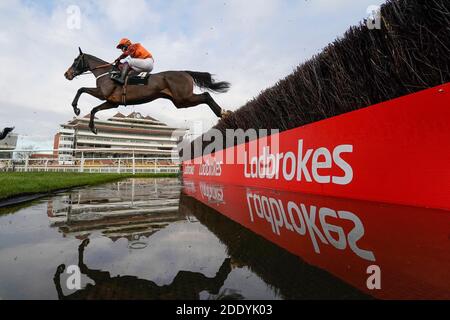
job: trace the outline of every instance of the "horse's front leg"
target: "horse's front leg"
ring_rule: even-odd
[[[91,95],[97,98],[105,100],[104,99],[103,94],[99,88],[89,88],[83,87],[78,90],[76,95],[72,103],[72,106],[75,114],[78,116],[80,115],[80,109],[77,107],[80,96],[84,93],[90,94]]]
[[[97,134],[97,130],[95,127],[95,122],[94,124],[95,116],[95,115],[98,111],[105,110],[118,107],[118,105],[110,102],[106,102],[92,109],[90,116],[90,120],[89,125],[90,130],[95,134]]]

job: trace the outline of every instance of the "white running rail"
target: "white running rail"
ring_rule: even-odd
[[[64,151],[68,151],[75,155],[65,158],[58,157],[58,150],[49,149],[25,150],[0,150],[0,172],[73,172],[96,173],[176,173],[180,173],[180,160],[172,154],[168,154],[168,157],[161,157],[141,156],[149,150],[141,149],[97,149],[64,149]],[[115,152],[117,157],[106,157],[99,155],[106,152]]]

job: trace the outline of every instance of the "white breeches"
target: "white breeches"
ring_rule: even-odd
[[[153,58],[141,59],[132,58],[129,56],[124,59],[121,60],[121,63],[128,63],[133,70],[140,72],[150,72],[152,71],[154,66],[154,62]]]

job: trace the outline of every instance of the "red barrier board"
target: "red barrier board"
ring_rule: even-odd
[[[302,192],[339,197],[444,209],[450,209],[450,130],[449,126],[450,114],[450,82],[443,85],[287,131],[257,140],[258,148],[254,153],[249,143],[243,144],[199,157],[193,160],[183,162],[183,177],[191,179],[200,179],[206,181],[257,187],[274,188],[287,191]],[[240,158],[244,160],[240,163],[231,160]]]
[[[450,299],[450,279],[447,274],[450,267],[450,242],[448,237],[450,228],[450,216],[448,211],[353,200],[259,188],[217,184],[193,180],[185,180],[183,192],[193,197],[248,229],[294,254],[310,264],[325,270],[362,291],[381,299]],[[372,266],[379,268],[380,289],[371,288],[368,284]]]

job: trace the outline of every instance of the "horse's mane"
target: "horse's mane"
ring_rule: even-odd
[[[88,54],[84,54],[85,56],[91,60],[95,60],[94,61],[99,63],[101,64],[105,64],[109,63],[95,56]]]

